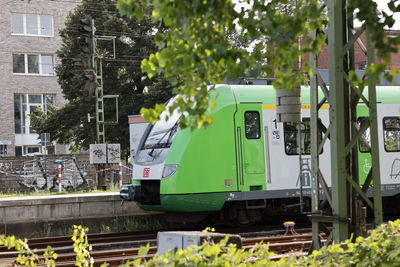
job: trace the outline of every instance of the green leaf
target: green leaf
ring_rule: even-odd
[[[141,246],[139,249],[138,254],[139,256],[143,256],[147,255],[149,251],[150,245],[151,244],[147,243],[146,246]]]

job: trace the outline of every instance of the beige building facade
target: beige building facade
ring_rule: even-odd
[[[36,154],[66,153],[66,147],[54,144],[42,146],[41,140],[30,124],[29,114],[40,108],[46,111],[48,105],[62,106],[65,102],[53,68],[62,61],[56,57],[56,52],[63,42],[58,31],[64,27],[64,22],[69,12],[79,4],[79,0],[0,0],[0,139],[0,156],[20,156]]]

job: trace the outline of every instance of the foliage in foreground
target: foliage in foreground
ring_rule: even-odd
[[[182,117],[179,125],[195,128],[205,126],[212,122],[211,111],[213,101],[208,101],[210,85],[222,83],[242,77],[275,77],[274,87],[290,90],[308,83],[308,76],[315,74],[311,65],[304,61],[299,65],[299,58],[306,58],[309,54],[318,55],[322,50],[327,37],[323,34],[317,34],[315,39],[310,33],[322,33],[327,32],[329,21],[328,16],[341,1],[303,0],[259,0],[255,1],[243,0],[210,0],[206,1],[192,0],[177,1],[165,0],[118,0],[118,7],[122,14],[139,19],[150,17],[155,21],[162,23],[170,30],[156,33],[155,40],[159,50],[142,61],[141,68],[150,77],[161,74],[175,86],[174,91],[179,95],[168,110],[172,115],[174,110],[191,115],[190,119]],[[395,22],[395,17],[400,11],[398,0],[387,0],[387,11],[378,12],[377,0],[347,0],[342,14],[349,20],[353,17],[364,24],[376,50],[378,63],[369,60],[365,70],[365,78],[359,78],[354,70],[349,71],[348,79],[358,94],[362,93],[368,82],[368,77],[377,77],[389,66],[390,54],[398,51],[400,36],[389,37],[385,30],[392,28]],[[150,120],[155,121],[166,106],[156,106],[155,110],[142,109],[141,113]],[[234,45],[229,36],[229,32],[236,32],[250,44],[249,48]],[[384,73],[386,80],[391,81],[397,74],[397,69]]]
[[[347,240],[342,243],[324,247],[318,251],[314,251],[310,256],[297,258],[293,255],[276,261],[271,260],[273,253],[269,252],[268,245],[260,243],[249,250],[237,249],[235,245],[227,244],[227,238],[216,244],[209,242],[199,246],[192,246],[184,250],[177,250],[174,254],[172,251],[155,257],[148,261],[138,258],[120,266],[140,266],[144,267],[161,266],[400,266],[400,219],[380,226],[371,232],[367,238],[357,237],[354,242]],[[59,256],[48,248],[43,257],[36,256],[36,251],[30,250],[26,240],[22,240],[11,237],[0,236],[0,244],[17,250],[21,252],[16,261],[19,266],[34,266],[41,264],[48,266],[55,266],[55,260]],[[74,226],[74,234],[72,238],[74,242],[74,250],[76,254],[76,266],[93,266],[94,259],[90,256],[91,248],[87,241],[87,229],[80,226]],[[139,255],[146,255],[149,250],[149,244],[147,246],[140,248]]]
[[[348,240],[340,244],[337,244],[322,248],[318,251],[314,251],[308,258],[301,261],[303,265],[310,265],[315,266],[323,264],[330,266],[334,265],[343,266],[400,266],[400,219],[396,220],[396,221],[383,224],[373,231],[366,238],[360,237],[356,238],[355,243]]]
[[[353,242],[349,239],[342,243],[324,247],[318,251],[314,251],[310,256],[297,258],[293,255],[276,261],[270,260],[274,253],[269,252],[267,244],[258,244],[250,250],[238,249],[233,245],[226,244],[226,240],[216,244],[206,243],[200,247],[192,246],[185,250],[178,250],[175,255],[171,252],[156,257],[146,262],[138,259],[127,264],[124,266],[229,266],[400,266],[400,219],[380,226],[371,232],[367,238],[359,237]]]

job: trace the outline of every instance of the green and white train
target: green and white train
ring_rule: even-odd
[[[145,123],[133,139],[136,145],[133,157],[133,171],[131,184],[124,186],[121,191],[121,198],[136,201],[144,210],[164,211],[179,214],[179,220],[199,219],[211,213],[217,220],[247,222],[257,220],[264,214],[275,214],[299,203],[301,181],[304,195],[310,195],[310,149],[309,118],[310,114],[309,97],[309,87],[302,88],[302,124],[299,137],[299,123],[276,123],[275,92],[273,86],[243,85],[219,85],[209,93],[217,105],[211,112],[216,121],[206,129],[192,130],[178,128],[180,114],[175,114],[166,121],[162,119],[153,125]],[[400,88],[392,86],[379,86],[377,90],[381,179],[383,196],[394,196],[400,193]],[[359,167],[361,182],[365,179],[371,165],[370,155],[362,144],[359,147]],[[327,177],[330,172],[330,146],[328,141],[324,146],[320,158],[321,170]],[[329,105],[323,105],[320,111],[320,119],[326,124],[329,119]],[[367,110],[360,106],[357,112],[360,120],[367,115]],[[301,147],[302,165],[300,171],[299,147]]]

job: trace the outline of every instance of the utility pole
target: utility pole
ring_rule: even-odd
[[[85,100],[90,101],[94,95],[95,97],[96,117],[96,128],[97,144],[106,144],[105,125],[114,125],[118,124],[118,95],[104,95],[103,80],[103,61],[107,59],[97,54],[98,40],[108,41],[112,41],[113,45],[113,55],[112,59],[115,59],[116,52],[115,51],[115,36],[100,36],[96,35],[95,21],[91,16],[87,15],[82,20],[81,18],[82,30],[85,34],[85,46],[82,47],[83,57],[81,60],[84,67],[86,63],[85,74],[84,76],[86,80],[85,85],[81,92]],[[109,182],[105,174],[106,164],[97,164],[96,168],[97,170],[98,189],[105,190],[108,186]],[[104,99],[106,98],[111,99],[115,99],[115,108],[116,112],[114,121],[105,121],[105,106]],[[92,117],[88,114],[89,122]]]
[[[349,10],[346,0],[326,0],[323,8],[328,8],[329,24],[326,37],[328,42],[329,68],[329,88],[324,84],[317,68],[317,56],[312,56],[311,61],[314,67],[314,74],[311,78],[311,115],[312,179],[312,213],[310,217],[312,221],[313,235],[313,249],[318,249],[320,245],[319,234],[321,230],[326,231],[326,223],[331,223],[333,228],[328,241],[340,242],[350,237],[350,233],[355,233],[356,236],[363,233],[362,224],[364,212],[363,203],[367,204],[374,212],[374,222],[379,225],[382,221],[382,207],[380,177],[376,103],[376,78],[368,75],[368,97],[352,85],[349,79],[349,74],[354,68],[354,46],[357,41],[360,45],[359,37],[367,29],[367,45],[363,52],[367,55],[369,65],[374,62],[374,47],[368,35],[368,26],[364,25],[358,29],[353,28],[353,10]],[[365,181],[360,185],[358,170],[358,145],[361,141],[370,147],[372,168]],[[324,175],[319,168],[319,155],[323,146],[328,139],[330,140],[331,154],[331,192],[328,187]],[[325,103],[329,104],[329,125],[325,125],[318,120],[319,110]],[[360,123],[357,116],[357,107],[362,105],[368,110],[369,116]],[[365,140],[363,135],[370,127],[370,140]],[[372,190],[373,198],[372,202],[367,195],[368,190]],[[326,198],[323,202],[319,199],[322,195]],[[322,139],[318,137],[322,133]],[[326,211],[331,210],[331,214]]]

